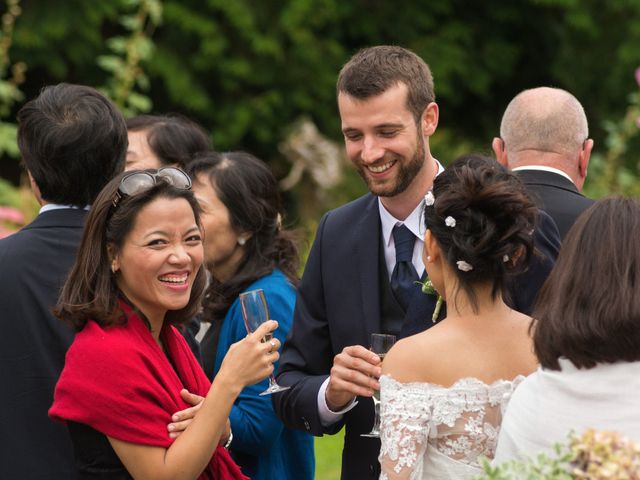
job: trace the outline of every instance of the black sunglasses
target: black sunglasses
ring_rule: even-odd
[[[138,194],[149,189],[158,183],[158,178],[179,189],[190,190],[192,185],[190,177],[183,171],[174,167],[165,167],[157,170],[155,173],[148,171],[143,171],[133,172],[124,176],[121,181],[117,192],[112,202],[113,207],[116,208],[120,200],[125,196],[129,196]]]

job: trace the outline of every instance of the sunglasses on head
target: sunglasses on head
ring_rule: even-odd
[[[118,190],[112,202],[114,209],[124,196],[130,196],[138,194],[151,188],[156,185],[159,181],[163,181],[179,189],[190,190],[192,185],[191,179],[186,173],[179,169],[174,167],[166,167],[158,169],[155,173],[148,171],[143,171],[133,172],[124,176],[121,180]]]

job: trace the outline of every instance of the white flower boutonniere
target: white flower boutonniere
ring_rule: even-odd
[[[443,302],[443,298],[435,289],[430,279],[428,277],[424,282],[420,281],[416,281],[415,283],[421,285],[421,290],[423,294],[433,295],[437,296],[437,300],[432,317],[432,322],[435,324],[437,321],[441,308]]]

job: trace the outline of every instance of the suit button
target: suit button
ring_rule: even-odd
[[[371,477],[374,477],[375,475],[375,470],[374,465],[370,464],[369,467],[369,473]]]

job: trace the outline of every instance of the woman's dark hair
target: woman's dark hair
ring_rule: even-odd
[[[111,271],[111,257],[108,248],[114,248],[116,252],[121,249],[128,235],[133,229],[139,212],[147,205],[158,198],[185,199],[192,208],[197,224],[200,228],[200,206],[191,191],[174,187],[161,177],[156,177],[156,185],[140,193],[122,197],[115,208],[112,204],[123,177],[132,171],[121,174],[108,183],[100,193],[92,206],[88,215],[76,261],[64,285],[54,312],[57,317],[70,324],[79,332],[90,318],[103,326],[124,323],[126,318],[119,306],[118,299],[122,294],[118,289],[115,276]],[[206,286],[206,274],[204,266],[201,266],[194,281],[189,302],[183,309],[168,311],[164,320],[174,325],[179,325],[193,318],[199,310],[202,295]]]
[[[176,114],[164,115],[166,116],[142,115],[131,118],[126,121],[127,131],[142,131],[146,132],[147,141],[151,149],[163,165],[176,165],[183,169],[196,155],[212,150],[212,145],[208,134],[201,126],[186,117]]]
[[[203,175],[208,179],[208,186],[213,189],[220,200],[228,210],[231,225],[237,232],[248,232],[252,234],[245,244],[245,255],[237,271],[229,280],[222,282],[212,276],[204,301],[204,320],[213,322],[217,321],[221,322],[230,306],[244,289],[259,278],[269,274],[276,268],[280,269],[293,285],[297,285],[298,277],[299,258],[294,233],[282,228],[282,208],[276,180],[266,164],[249,153],[243,152],[211,153],[196,158],[187,169],[194,182]]]
[[[542,366],[552,370],[560,370],[558,358],[566,356],[577,368],[592,368],[598,363],[628,362],[640,360],[640,236],[640,204],[639,200],[614,197],[601,200],[582,213],[565,238],[555,266],[540,292],[534,311],[532,324],[535,352]]]
[[[425,206],[425,224],[434,236],[442,250],[445,258],[457,276],[458,284],[457,293],[461,289],[467,293],[474,311],[477,311],[477,301],[474,286],[489,282],[492,286],[492,295],[494,299],[500,294],[505,295],[504,287],[507,276],[520,272],[528,266],[533,250],[532,234],[537,216],[537,209],[527,194],[524,186],[517,176],[506,169],[491,158],[479,155],[467,155],[456,160],[435,178],[433,189],[435,203],[431,206]],[[473,268],[465,272],[457,264],[462,261]],[[455,219],[455,226],[447,226],[448,216],[450,225]]]

